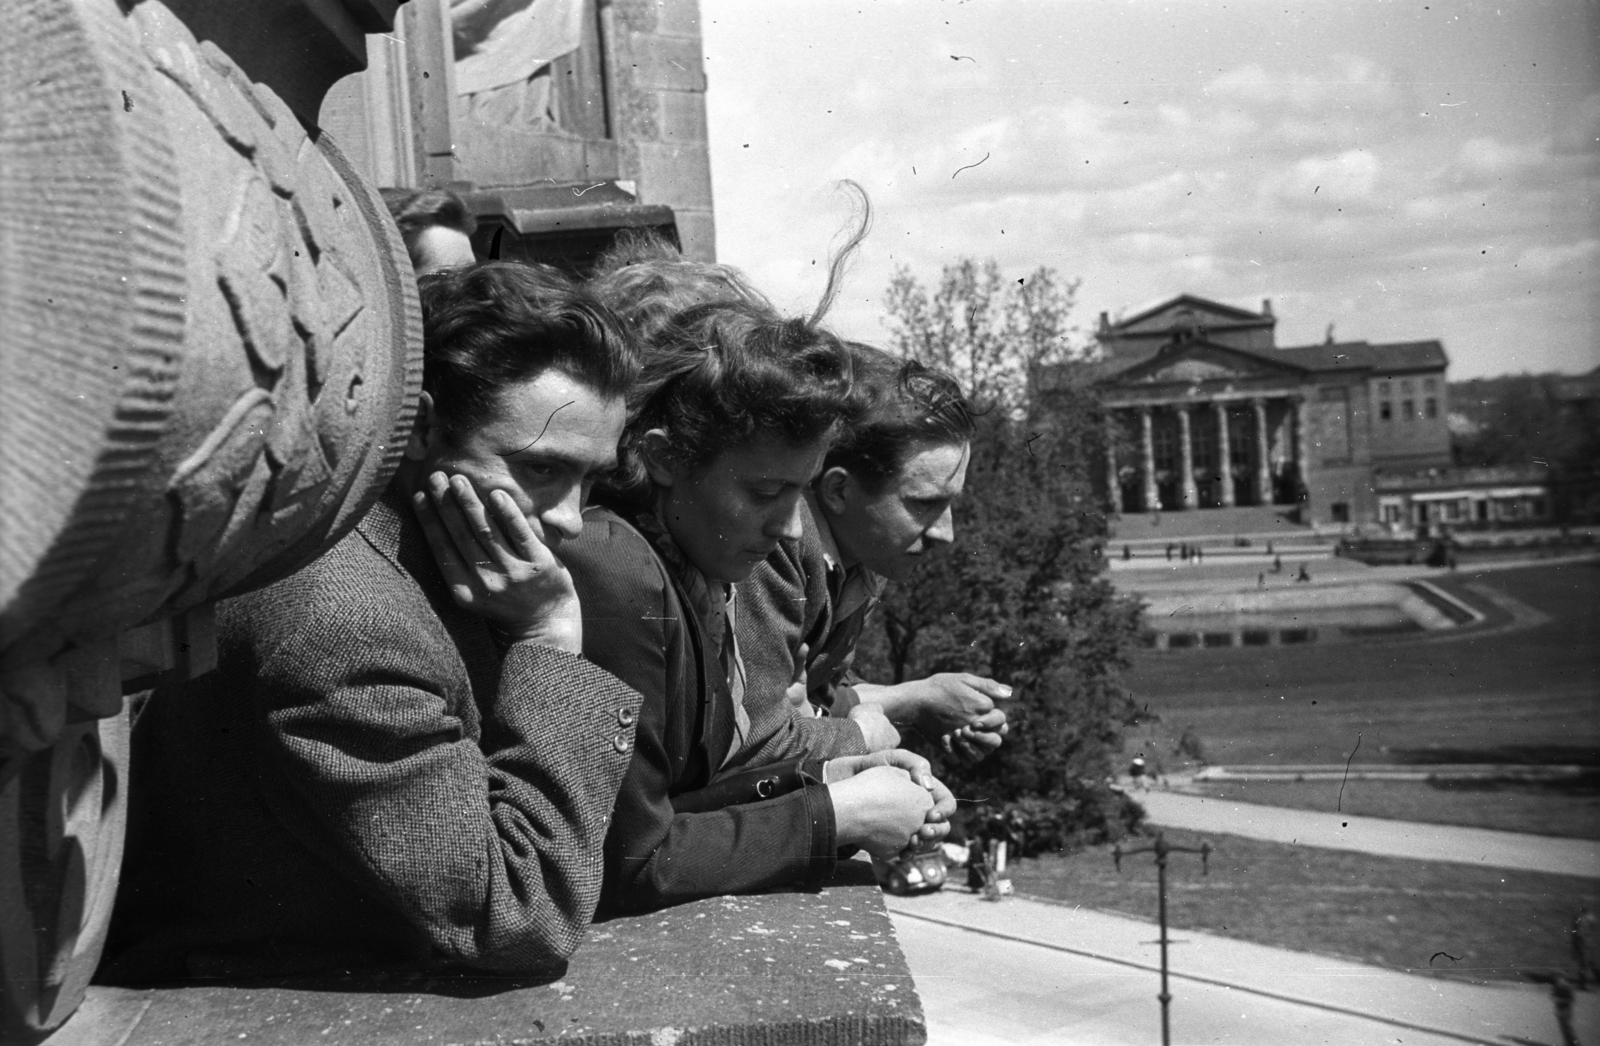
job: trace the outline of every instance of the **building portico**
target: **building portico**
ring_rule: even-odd
[[[1437,341],[1375,345],[1364,342],[1334,342],[1288,348],[1275,346],[1275,319],[1268,301],[1258,313],[1184,294],[1112,325],[1103,313],[1098,338],[1104,351],[1096,392],[1105,411],[1109,507],[1117,513],[1292,505],[1303,522],[1346,524],[1377,518],[1374,470],[1431,468],[1450,464],[1445,392],[1446,355]]]
[[[1116,511],[1166,511],[1250,505],[1295,504],[1300,461],[1296,440],[1303,397],[1296,393],[1263,394],[1211,393],[1203,389],[1187,390],[1181,397],[1106,404],[1110,430],[1108,484]]]

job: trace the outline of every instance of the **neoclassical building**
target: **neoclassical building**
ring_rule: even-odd
[[[1103,312],[1097,336],[1104,352],[1098,389],[1109,416],[1107,480],[1116,512],[1190,511],[1243,506],[1295,506],[1303,522],[1344,523],[1377,521],[1376,473],[1449,466],[1445,352],[1437,340],[1386,344],[1352,341],[1279,348],[1270,300],[1257,313],[1185,294],[1113,324]]]

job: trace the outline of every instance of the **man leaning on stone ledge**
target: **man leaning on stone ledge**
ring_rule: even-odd
[[[639,695],[581,658],[582,621],[571,579],[553,552],[582,529],[581,505],[595,476],[613,466],[624,419],[623,397],[638,367],[627,339],[606,310],[551,270],[493,263],[424,279],[425,371],[418,425],[388,491],[351,533],[304,571],[219,606],[219,671],[154,693],[135,724],[127,854],[102,981],[128,983],[460,965],[515,973],[557,969],[579,944],[600,897],[602,841],[631,752]]]

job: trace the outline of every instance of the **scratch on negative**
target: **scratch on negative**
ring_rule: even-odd
[[[526,446],[513,453],[519,453],[538,443],[548,429],[554,417],[562,409],[573,404],[577,401],[568,401],[553,410],[547,419],[544,426],[539,434]]]
[[[952,180],[962,171],[973,168],[980,165],[990,157],[991,153],[986,153],[984,157],[975,163],[958,168],[951,176]]]

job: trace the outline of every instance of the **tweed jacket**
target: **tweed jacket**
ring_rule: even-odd
[[[516,973],[554,969],[578,947],[600,897],[602,845],[613,801],[628,765],[640,696],[612,676],[572,654],[527,642],[498,647],[484,620],[455,606],[407,501],[393,488],[346,537],[302,572],[219,607],[219,669],[188,684],[155,692],[134,727],[127,854],[103,979],[131,981],[325,972],[378,965],[463,965]]]
[[[752,765],[805,752],[824,759],[867,751],[859,726],[843,718],[859,700],[852,686],[859,681],[852,669],[856,644],[884,585],[876,575],[866,575],[867,600],[840,616],[830,584],[827,547],[815,507],[808,498],[802,513],[803,527],[799,541],[783,542],[740,587],[741,609],[738,627],[748,680],[746,706],[752,721],[750,743],[734,762],[739,765]],[[795,662],[802,644],[809,648],[805,668],[809,709],[795,710],[781,697],[795,675]],[[823,717],[814,719],[812,708]]]
[[[617,801],[605,849],[606,871],[603,913],[649,910],[706,896],[752,891],[799,882],[815,884],[831,874],[838,856],[832,803],[816,762],[788,775],[793,790],[775,798],[732,804],[718,792],[718,773],[735,735],[732,702],[723,669],[707,647],[701,624],[687,609],[687,596],[645,537],[610,509],[592,508],[586,514],[583,536],[562,546],[562,556],[574,578],[584,616],[584,655],[643,694],[635,752]]]

